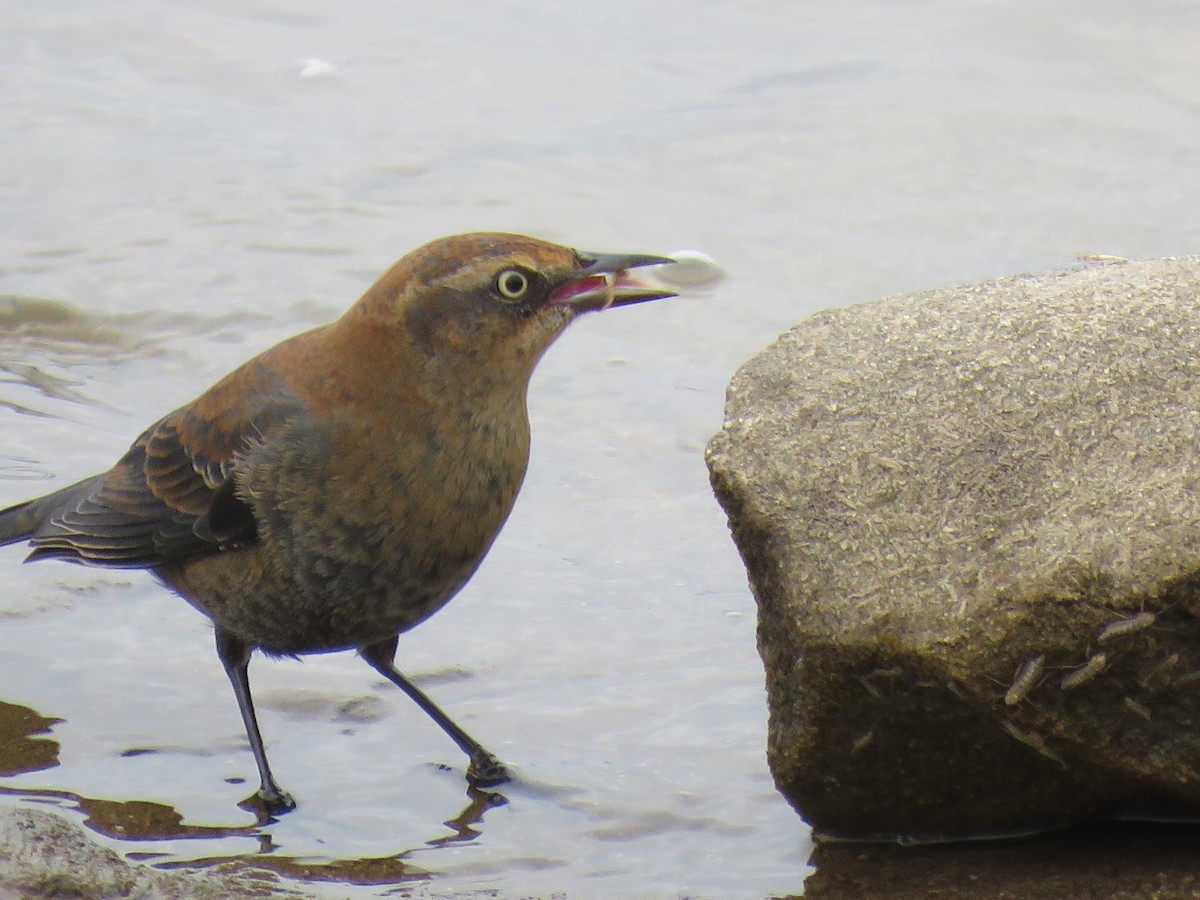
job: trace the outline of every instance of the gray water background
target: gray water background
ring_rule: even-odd
[[[235,804],[253,788],[254,769],[206,621],[143,574],[22,565],[19,548],[0,550],[0,698],[59,718],[60,766],[1,779],[8,803],[49,802],[82,819],[72,795],[129,805],[149,801],[213,832],[105,842],[124,853],[161,864],[265,855],[324,863],[328,894],[758,898],[802,889],[809,831],[774,791],[764,758],[766,711],[746,578],[708,485],[701,448],[720,425],[724,386],[736,367],[795,321],[818,309],[914,289],[1082,265],[1079,254],[1145,257],[1194,253],[1200,248],[1200,10],[1196,2],[649,2],[357,3],[206,0],[90,3],[13,0],[0,15],[0,294],[54,300],[79,314],[11,299],[0,304],[0,503],[15,502],[109,466],[142,428],[266,345],[339,314],[401,253],[440,234],[487,229],[522,231],[594,251],[703,249],[729,272],[718,291],[591,317],[577,324],[546,357],[532,385],[533,464],[516,512],[477,577],[447,609],[401,640],[400,663],[521,776],[473,826],[447,827],[467,804],[458,753],[418,711],[351,654],[251,666],[273,764],[301,809],[259,830]],[[400,858],[367,886],[354,861]]]

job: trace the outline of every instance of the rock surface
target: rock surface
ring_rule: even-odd
[[[849,837],[953,838],[1015,833],[1116,816],[1200,816],[1200,269],[1200,257],[1119,264],[897,297],[814,315],[741,369],[729,388],[725,427],[709,444],[708,465],[759,604],[759,645],[766,667],[770,714],[769,760],[778,786],[818,832]]]
[[[0,897],[85,898],[89,900],[136,897],[140,900],[221,900],[232,897],[296,897],[300,892],[289,891],[251,875],[189,874],[165,872],[127,862],[115,853],[94,842],[83,829],[61,817],[38,809],[0,809]]]

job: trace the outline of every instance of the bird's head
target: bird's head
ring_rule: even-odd
[[[356,309],[378,323],[398,330],[419,352],[452,365],[452,359],[469,359],[528,375],[544,351],[574,318],[583,313],[673,296],[673,292],[638,278],[630,269],[673,262],[665,257],[636,254],[590,254],[525,236],[500,233],[473,233],[438,239],[403,256],[367,293]]]

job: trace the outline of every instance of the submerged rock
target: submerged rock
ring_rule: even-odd
[[[766,667],[770,714],[769,761],[779,788],[819,833],[858,838],[954,838],[1021,832],[1109,817],[1200,816],[1200,389],[1200,257],[1114,265],[890,298],[810,317],[741,369],[729,388],[725,427],[708,445],[708,465],[759,604],[759,645]]]

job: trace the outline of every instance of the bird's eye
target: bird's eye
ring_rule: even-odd
[[[516,269],[509,269],[500,273],[496,280],[496,289],[501,296],[510,300],[519,300],[526,294],[530,286],[530,278],[523,272]]]

